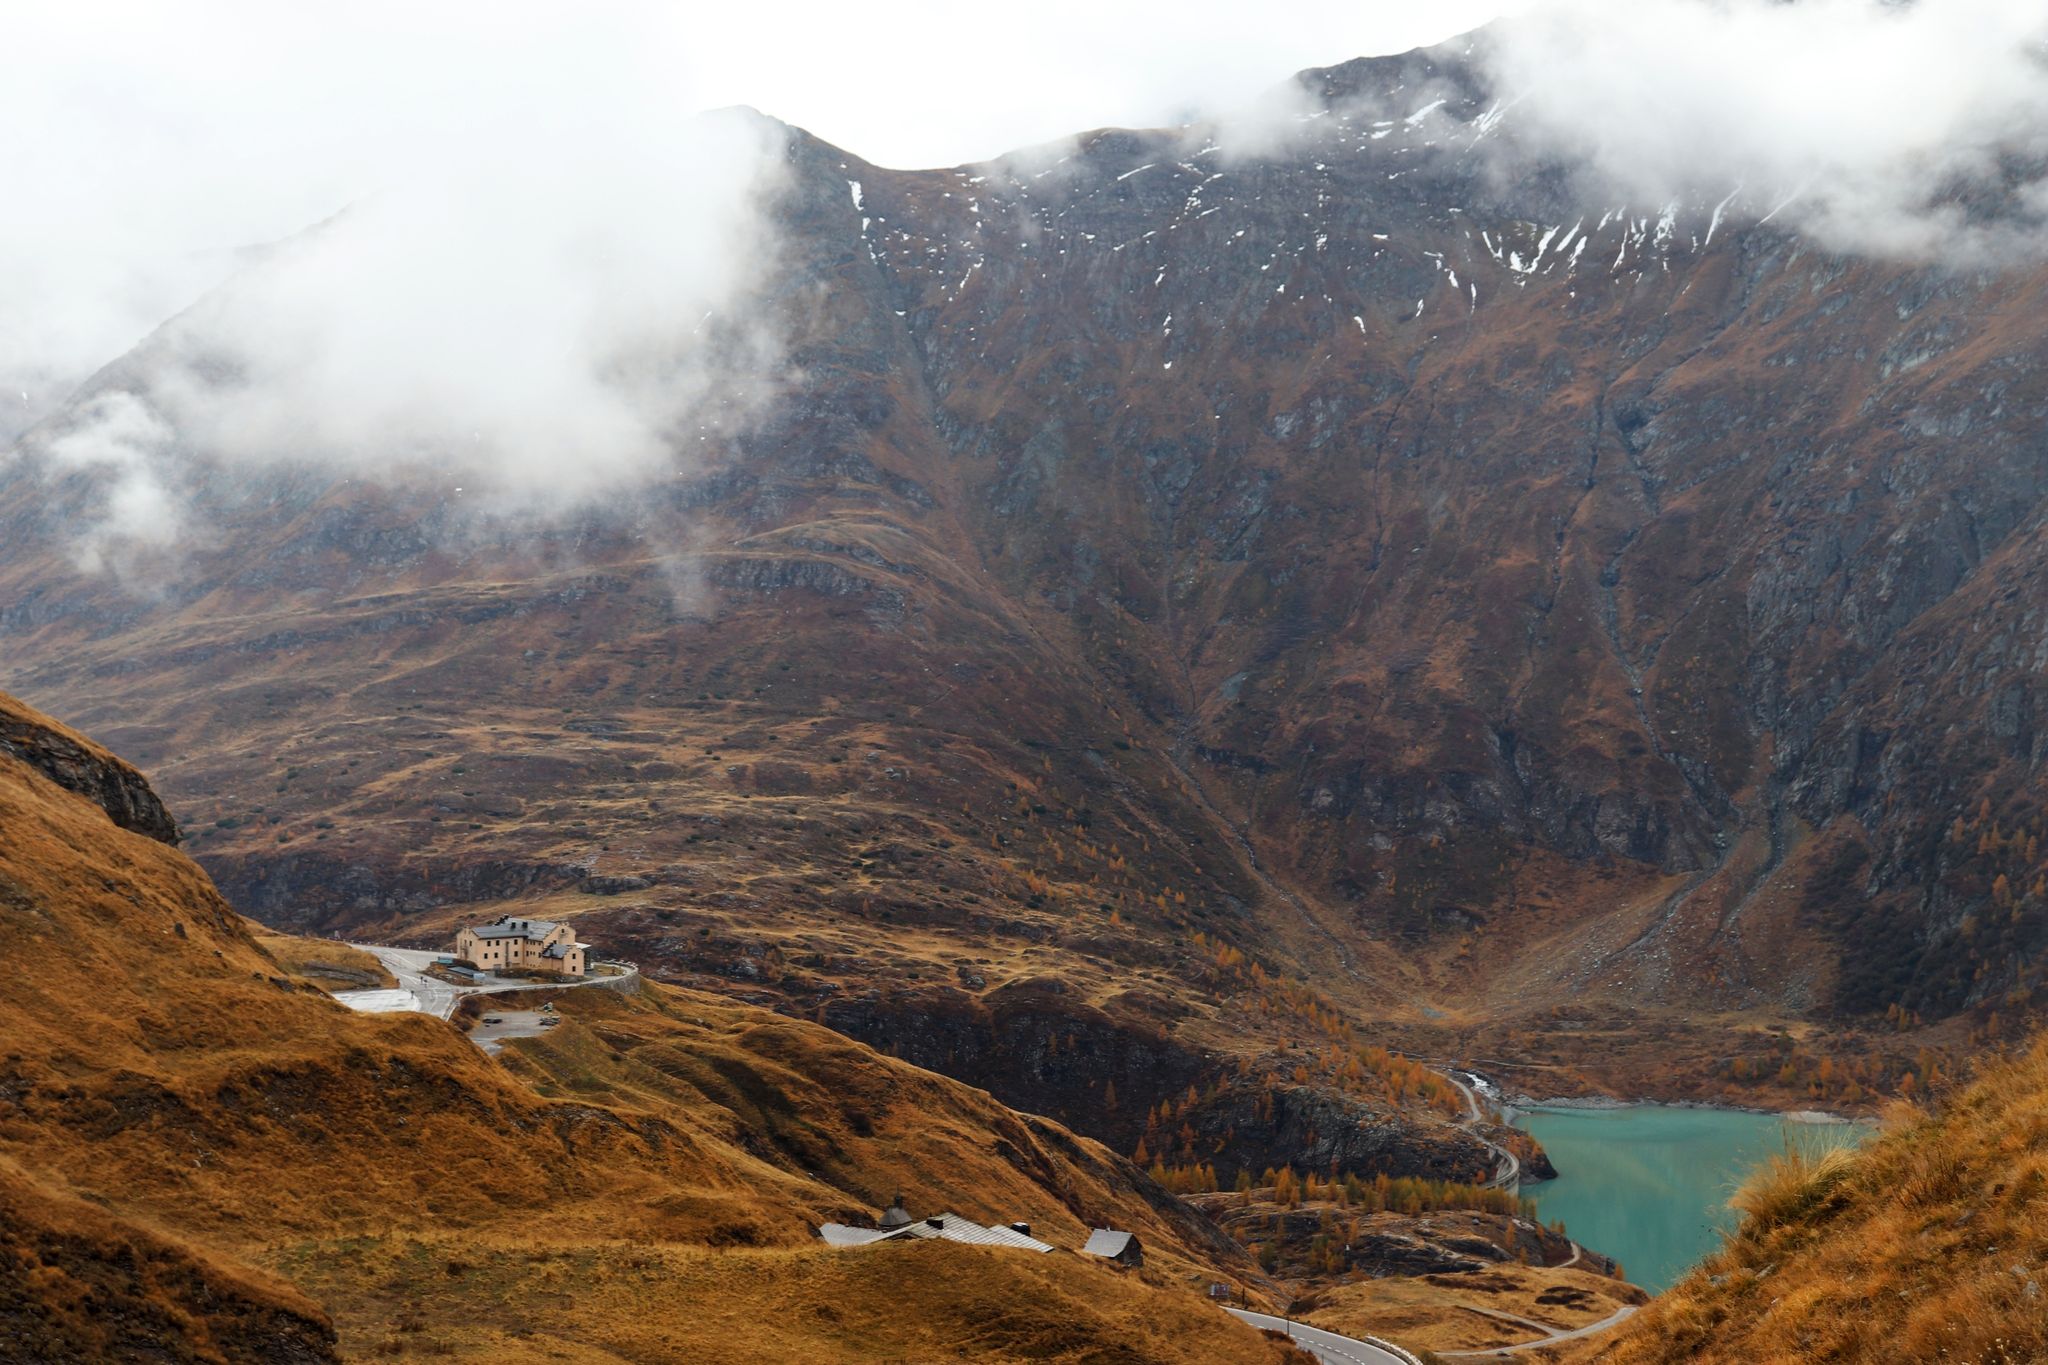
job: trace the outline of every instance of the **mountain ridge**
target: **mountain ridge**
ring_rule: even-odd
[[[1976,622],[2040,573],[2041,270],[1963,273],[1855,259],[1700,205],[1578,205],[1569,176],[1512,148],[1514,134],[1455,45],[1306,74],[1324,107],[1256,155],[1211,146],[1207,129],[1101,131],[1057,159],[892,172],[795,132],[777,218],[785,267],[761,303],[785,324],[795,377],[768,416],[640,501],[548,532],[463,531],[432,482],[385,491],[300,470],[240,497],[199,485],[220,543],[193,551],[178,595],[141,603],[64,565],[58,499],[11,499],[7,681],[40,694],[92,696],[81,717],[155,764],[190,811],[194,851],[245,909],[297,928],[431,936],[469,908],[562,896],[654,970],[887,1036],[936,979],[974,1002],[1037,977],[1070,978],[1091,1006],[1128,995],[1191,1000],[1195,1053],[1215,1055],[1253,1004],[1193,946],[1197,931],[1413,1050],[1448,1055],[1492,1029],[1567,1052],[1585,1086],[1655,1085],[1676,1019],[1701,1020],[1713,1066],[1776,1052],[1773,1027],[1814,1028],[1867,1060],[1861,1091],[1894,1085],[1917,1048],[2027,1012],[2048,911],[2027,859],[2042,771],[2037,615],[2005,610],[1997,639],[1978,645]],[[1126,1141],[1089,1070],[1061,1079],[1043,1044],[1072,1030],[1070,1009],[1034,1007],[1015,1094]],[[1588,1001],[1651,1041],[1631,1061],[1590,1053],[1545,1015]],[[1108,1011],[1123,1039],[1148,1037],[1142,997]],[[1928,1017],[1934,1030],[1894,1047],[1885,1018]]]

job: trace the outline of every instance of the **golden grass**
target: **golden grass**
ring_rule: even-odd
[[[1240,1250],[1105,1148],[1042,1119],[1015,1114],[981,1092],[874,1052],[824,1028],[699,994],[654,987],[633,998],[592,991],[566,993],[557,1000],[565,1025],[507,1046],[506,1066],[542,1094],[597,1103],[685,1126],[707,1114],[747,1135],[749,1149],[767,1168],[747,1198],[726,1199],[701,1235],[728,1241],[803,1243],[816,1222],[867,1217],[900,1191],[919,1212],[954,1211],[985,1222],[1031,1221],[1040,1238],[1074,1247],[1097,1225],[1137,1231],[1155,1263],[1194,1276],[1225,1267],[1236,1277],[1252,1273]],[[780,1209],[761,1191],[786,1190]]]
[[[1637,1286],[1574,1268],[1548,1268],[1505,1264],[1466,1274],[1357,1280],[1318,1291],[1305,1321],[1342,1334],[1378,1336],[1414,1349],[1445,1351],[1488,1349],[1530,1340],[1540,1333],[1484,1314],[1486,1308],[1569,1330],[1604,1319],[1623,1306],[1643,1303],[1649,1296]]]
[[[1885,1133],[1854,1153],[1792,1149],[1757,1173],[1734,1198],[1746,1216],[1722,1250],[1653,1304],[1636,1325],[1586,1357],[1629,1365],[1663,1361],[1800,1362],[1817,1360],[2007,1364],[2048,1359],[2048,1039],[2023,1057],[1987,1066],[1980,1078],[1935,1114],[1897,1113]]]
[[[706,1365],[749,1365],[762,1361],[1021,1361],[1188,1365],[1198,1362],[1282,1363],[1281,1350],[1194,1295],[1163,1293],[1135,1277],[1065,1255],[1039,1256],[928,1241],[839,1251],[818,1248],[725,1250],[619,1243],[559,1247],[519,1243],[500,1234],[483,1240],[404,1237],[299,1244],[279,1251],[274,1264],[335,1304],[343,1354],[348,1359],[435,1358],[519,1365],[528,1361],[702,1362]]]
[[[1788,1134],[1785,1150],[1767,1159],[1746,1178],[1727,1202],[1748,1221],[1747,1230],[1754,1235],[1815,1215],[1848,1180],[1856,1169],[1855,1152],[1850,1148],[1837,1146],[1819,1147]]]
[[[0,976],[0,1013],[9,1023],[0,1063],[0,1161],[189,1251],[207,1289],[185,1335],[203,1340],[270,1280],[246,1266],[268,1262],[348,1323],[355,1358],[468,1339],[474,1315],[464,1296],[391,1254],[285,1253],[283,1247],[437,1245],[451,1261],[472,1247],[505,1265],[589,1263],[596,1281],[567,1278],[542,1296],[591,1332],[619,1317],[620,1355],[578,1344],[569,1359],[673,1360],[664,1331],[712,1360],[720,1347],[705,1321],[787,1336],[791,1359],[925,1359],[957,1337],[998,1360],[1279,1360],[1273,1349],[1196,1297],[1193,1282],[1248,1274],[1243,1254],[1105,1148],[811,1024],[656,986],[633,1000],[591,990],[563,996],[564,1025],[492,1062],[448,1024],[421,1016],[357,1016],[288,973],[181,853],[114,827],[103,811],[0,755],[0,899],[14,960],[35,966]],[[931,1287],[901,1286],[901,1260],[824,1255],[811,1236],[816,1222],[868,1213],[896,1191],[979,1218],[1025,1217],[1069,1245],[1093,1222],[1138,1229],[1158,1264],[1125,1277],[1070,1257],[930,1257]],[[363,1323],[409,1295],[420,1330],[373,1342]],[[801,1313],[844,1296],[867,1303],[845,1331],[803,1325]],[[703,1296],[677,1296],[668,1278],[614,1274],[624,1256],[692,1275]],[[493,1359],[535,1358],[500,1321]]]
[[[287,975],[331,993],[346,990],[395,987],[397,981],[374,955],[343,943],[278,934],[250,921],[250,928],[256,944],[275,960]]]
[[[332,1359],[333,1330],[327,1317],[311,1300],[273,1275],[225,1262],[198,1247],[121,1220],[97,1207],[43,1186],[10,1161],[0,1160],[0,1358],[44,1364],[122,1360],[217,1362],[252,1360],[314,1362]]]

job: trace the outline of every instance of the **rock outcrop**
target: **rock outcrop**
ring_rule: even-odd
[[[149,784],[136,769],[58,723],[11,698],[0,696],[0,753],[22,761],[61,786],[98,805],[117,826],[173,846],[179,844],[178,826]]]

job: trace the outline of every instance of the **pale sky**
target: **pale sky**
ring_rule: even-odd
[[[1512,5],[1505,0],[1282,0],[1257,4],[1220,0],[1141,4],[1052,0],[1034,5],[911,4],[882,10],[857,5],[801,5],[680,25],[676,40],[706,97],[715,103],[750,103],[885,165],[940,165],[978,158],[1098,126],[1154,126],[1251,99],[1297,70],[1434,43],[1481,25]],[[783,38],[800,34],[800,50],[777,50]]]
[[[1155,124],[1233,108],[1303,68],[1440,40],[1475,26],[1518,0],[1182,0],[1170,5],[1051,0],[1031,6],[980,6],[922,0],[881,6],[800,0],[775,4],[384,0],[319,5],[257,0],[0,0],[0,406],[0,440],[81,373],[99,366],[227,274],[233,249],[289,236],[365,197],[483,164],[512,164],[529,141],[563,154],[660,146],[658,131],[708,107],[746,103],[886,165],[952,165],[1106,124]]]

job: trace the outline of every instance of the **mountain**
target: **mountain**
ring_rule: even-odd
[[[0,1091],[0,1359],[318,1362],[412,1353],[481,1360],[902,1359],[952,1353],[967,1342],[988,1359],[1277,1360],[1279,1350],[1198,1299],[1189,1282],[1258,1285],[1244,1251],[1125,1161],[1092,1142],[813,1025],[687,991],[565,992],[561,1026],[492,1060],[442,1020],[355,1014],[284,971],[185,856],[136,770],[34,711],[0,696],[0,905],[15,969],[0,985],[8,1031]],[[817,1245],[819,1222],[867,1219],[896,1192],[986,1220],[1028,1218],[1043,1237],[1073,1247],[1096,1225],[1138,1231],[1151,1256],[1144,1274],[947,1244],[850,1254]]]
[[[192,451],[181,475],[204,533],[139,585],[80,570],[72,531],[104,490],[47,464],[48,441],[195,339],[170,325],[24,439],[0,479],[0,681],[102,733],[157,772],[200,860],[238,908],[279,927],[436,941],[482,906],[542,906],[663,977],[816,1019],[1133,1151],[1165,1106],[1189,1106],[1245,1165],[1269,1160],[1274,1092],[1387,1124],[1388,1142],[1338,1158],[1353,1167],[1468,1174],[1489,1158],[1446,1122],[1457,1099],[1365,1040],[1421,1054],[1501,1057],[1578,1087],[1861,1105],[1917,1067],[1920,1047],[2006,1026],[2031,1008],[2048,922],[2039,858],[2044,644],[2044,269],[1969,270],[1845,257],[1720,203],[1624,204],[1518,142],[1515,112],[1466,43],[1303,73],[1308,112],[1283,126],[1095,131],[1066,149],[939,171],[891,171],[789,129],[774,284],[756,303],[787,335],[785,388],[763,422],[716,438],[640,498],[539,530],[468,520],[455,490],[424,476],[378,486],[287,461],[256,475]]]

